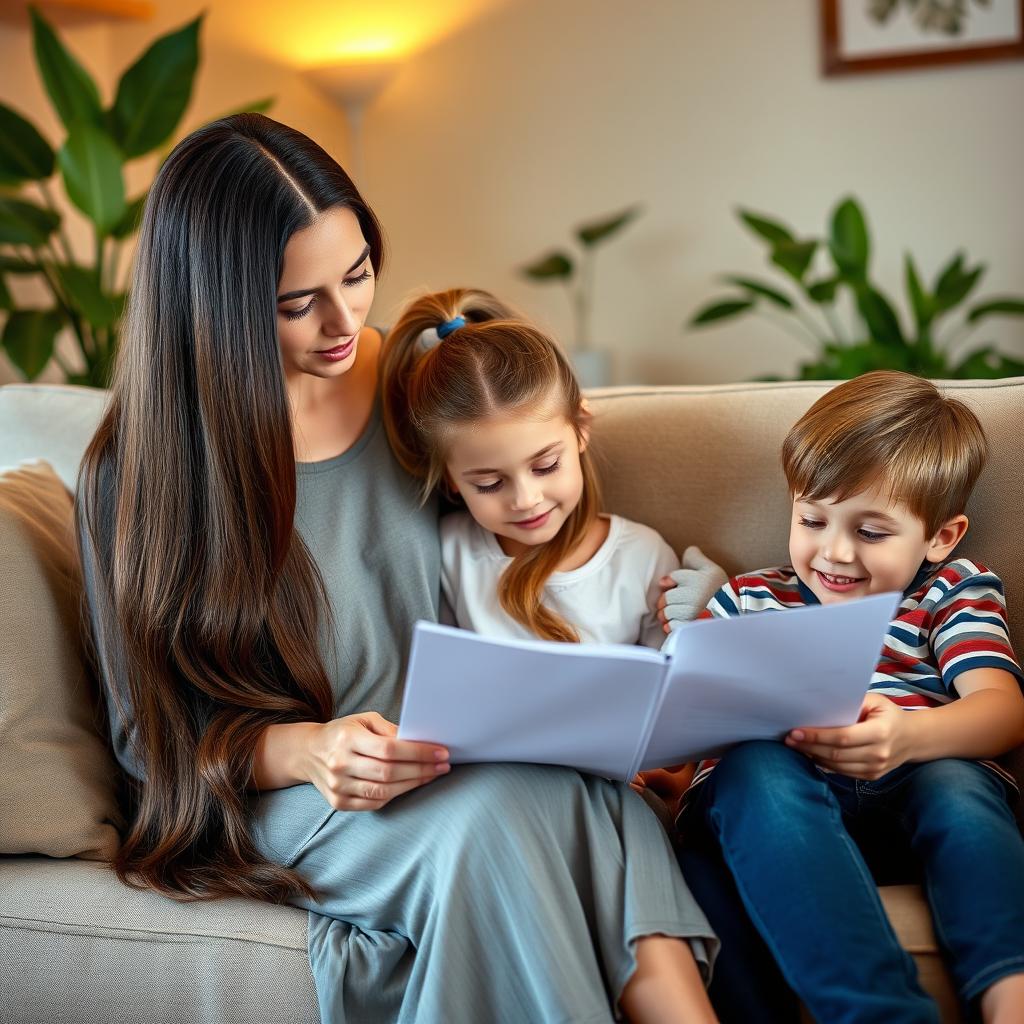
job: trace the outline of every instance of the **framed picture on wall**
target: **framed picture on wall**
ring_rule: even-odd
[[[823,71],[825,76],[983,61],[1024,58],[1024,0],[820,0]]]

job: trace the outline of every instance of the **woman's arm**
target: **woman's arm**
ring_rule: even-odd
[[[374,711],[319,723],[276,724],[266,727],[256,747],[250,788],[261,790],[277,789],[302,783],[313,783],[335,810],[377,810],[399,795],[434,780],[450,770],[448,750],[436,744],[397,740],[397,727]]]

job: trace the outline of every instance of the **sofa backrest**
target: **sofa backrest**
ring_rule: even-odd
[[[710,386],[600,389],[591,394],[590,404],[594,414],[593,449],[603,482],[605,508],[656,528],[678,552],[695,543],[732,573],[786,563],[790,504],[779,456],[782,441],[789,428],[830,385],[818,381]],[[1012,640],[1019,659],[1024,654],[1024,378],[944,383],[943,390],[967,403],[979,417],[989,440],[990,458],[969,505],[970,530],[957,552],[973,557],[1001,575],[1006,587]]]
[[[711,386],[600,389],[590,395],[595,416],[593,449],[605,486],[605,508],[657,528],[679,552],[694,542],[732,573],[781,563],[787,559],[789,503],[778,454],[785,432],[829,386],[815,381]],[[960,550],[998,571],[1006,584],[1012,638],[1019,657],[1024,652],[1024,377],[1000,380],[958,382],[945,386],[949,393],[966,401],[978,414],[990,442],[990,460],[968,508],[972,526]],[[107,394],[87,388],[43,385],[0,386],[0,469],[36,457],[49,461],[68,486],[73,488],[81,455],[100,418]]]
[[[79,466],[86,447],[97,427],[107,398],[107,392],[85,387],[54,385],[30,385],[14,384],[0,387],[0,471],[25,461],[41,459],[51,464],[68,489],[74,490]]]

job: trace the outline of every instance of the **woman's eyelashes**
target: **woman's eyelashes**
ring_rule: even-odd
[[[286,319],[293,321],[306,316],[310,312],[317,302],[317,298],[314,294],[306,305],[296,310],[281,310]],[[369,279],[372,275],[371,271],[368,266],[362,273],[353,278],[347,278],[342,281],[343,287],[352,287],[361,283]]]
[[[316,296],[314,295],[306,305],[296,310],[282,310],[283,315],[290,321],[294,321],[306,316],[312,309],[316,303]]]
[[[503,483],[501,478],[491,483],[482,483],[473,485],[477,493],[484,494],[494,493],[500,489]],[[548,464],[533,467],[532,472],[536,475],[544,476],[556,472],[560,467],[560,458]]]

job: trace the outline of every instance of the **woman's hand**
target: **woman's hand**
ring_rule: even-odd
[[[801,728],[792,730],[785,738],[786,745],[803,753],[825,768],[850,777],[867,780],[877,780],[910,759],[909,739],[915,725],[916,712],[908,713],[884,695],[869,692],[865,696],[857,723],[847,727],[831,728]]]
[[[398,740],[396,726],[374,711],[333,720],[318,726],[310,733],[304,759],[304,774],[335,810],[378,810],[399,795],[432,781],[450,770],[448,750],[432,743]]]

